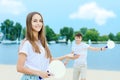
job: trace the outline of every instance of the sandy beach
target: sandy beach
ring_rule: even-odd
[[[112,71],[98,70],[88,70],[87,73],[87,80],[120,80],[120,71]],[[16,70],[16,66],[14,65],[0,65],[0,80],[20,80],[21,76],[22,76],[22,74],[17,72]],[[67,68],[67,70],[66,74],[63,78],[59,79],[55,79],[51,77],[52,78],[46,79],[44,80],[72,80],[72,76],[73,74],[72,73],[73,69],[71,68]]]

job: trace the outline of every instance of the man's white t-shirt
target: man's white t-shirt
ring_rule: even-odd
[[[80,54],[80,57],[77,59],[75,59],[74,64],[74,66],[87,65],[87,50],[89,46],[88,44],[81,42],[80,44],[76,44],[75,41],[72,45],[72,52],[75,54]]]
[[[23,44],[24,45],[21,45],[19,52],[20,54],[22,52],[26,54],[27,56],[24,66],[29,68],[32,69],[42,71],[47,71],[49,63],[49,58],[48,60],[45,56],[45,50],[40,42],[39,42],[38,46],[39,44],[40,51],[41,53],[40,54],[35,52],[34,50],[33,52],[33,48],[31,44],[27,39]]]

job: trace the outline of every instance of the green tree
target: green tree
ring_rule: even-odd
[[[56,42],[57,38],[55,32],[47,25],[46,24],[45,29],[47,41],[50,41],[55,40]]]
[[[84,38],[86,38],[84,40],[88,41],[90,39],[92,41],[98,41],[99,34],[97,30],[93,29],[88,29],[86,33]]]
[[[22,27],[23,26],[19,23],[16,23],[15,26],[16,36],[18,39],[19,41],[20,39]]]
[[[81,33],[84,37],[85,33],[86,35],[87,29],[86,27],[82,27],[80,30]]]
[[[16,26],[12,27],[10,33],[9,32],[10,37],[9,40],[16,40],[17,38],[17,34],[16,36],[17,32],[17,31],[15,27]]]
[[[117,41],[120,41],[120,33],[119,31],[116,35]]]
[[[109,39],[108,35],[102,35],[104,36],[99,36],[98,40],[101,41],[107,41]]]
[[[107,36],[109,36],[109,39],[114,41],[115,39],[115,35],[112,33],[111,33]]]
[[[26,27],[24,27],[21,32],[21,39],[24,39],[26,34]]]
[[[1,30],[4,34],[4,39],[6,39],[10,40],[10,36],[11,38],[10,33],[12,32],[14,25],[13,27],[14,22],[8,19],[7,19],[2,23],[1,24]]]
[[[1,24],[1,30],[4,34],[4,39],[7,40],[17,40],[15,39],[20,38],[21,31],[22,27],[20,24],[21,23],[16,23],[14,27],[14,22],[11,20],[7,19],[2,23]]]
[[[60,29],[60,32],[61,36],[66,36],[66,42],[68,42],[69,38],[72,42],[73,38],[73,34],[74,32],[73,28],[69,27],[62,27],[64,28]]]

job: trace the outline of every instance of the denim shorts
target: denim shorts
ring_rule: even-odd
[[[24,74],[21,79],[22,80],[43,80],[41,77],[33,75]]]

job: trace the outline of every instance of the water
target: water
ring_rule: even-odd
[[[116,44],[115,48],[106,50],[107,51],[98,51],[100,52],[94,51],[88,51],[88,59],[87,57],[88,65],[88,69],[96,69],[107,70],[111,70],[120,71],[120,53],[119,48],[120,50],[120,44]],[[19,45],[17,44],[10,44],[12,45],[5,44],[7,45],[0,44],[0,64],[10,64],[15,65],[17,62],[18,57],[18,53],[17,53]],[[62,56],[71,52],[71,44],[50,44],[49,47],[51,51],[53,57],[57,57]],[[96,46],[98,47],[105,46],[105,44],[91,44],[91,46]],[[72,67],[73,63],[73,61],[70,61],[68,65],[66,66],[68,67]]]
[[[18,52],[17,54],[18,50],[18,46],[20,45],[16,44],[10,44],[12,45],[8,44],[4,44],[6,45],[0,44],[0,64],[16,64],[17,62],[18,56]]]

